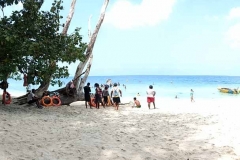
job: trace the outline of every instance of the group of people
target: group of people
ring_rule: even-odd
[[[109,102],[109,100],[114,104],[116,110],[118,110],[120,101],[120,97],[122,97],[122,91],[118,88],[118,84],[116,83],[114,83],[110,93],[109,94],[109,90],[108,92],[109,86],[107,85],[105,85],[103,91],[102,89],[98,83],[95,83],[94,85],[95,89],[94,98],[94,102],[96,106],[97,109],[99,109],[100,103],[105,109],[105,107]],[[87,109],[88,103],[91,109],[92,108],[91,97],[91,92],[90,83],[86,83],[88,84],[84,87],[84,91],[85,105]],[[109,96],[113,99],[112,100],[108,98],[110,97]]]
[[[109,86],[107,85],[101,87],[104,87],[102,91],[102,89],[98,83],[95,83],[94,85],[95,89],[94,96],[94,102],[96,106],[97,109],[99,109],[100,104],[105,108],[106,105],[110,103],[109,102],[114,105],[116,110],[118,110],[120,102],[121,102],[120,97],[122,97],[122,91],[118,88],[118,84],[116,83],[114,83],[112,88],[110,92],[109,91]],[[150,110],[150,106],[152,102],[153,104],[154,109],[156,109],[155,103],[155,99],[156,91],[154,90],[152,85],[150,85],[149,88],[146,93],[147,93],[147,99],[148,107]],[[92,110],[91,96],[91,92],[90,83],[86,83],[88,84],[84,87],[84,92],[85,104],[86,108],[87,108],[88,104]],[[36,89],[32,89],[31,92],[29,92],[27,99],[28,104],[36,103],[36,105],[38,108],[42,108],[42,107],[39,103],[39,99],[35,94]],[[141,108],[141,104],[139,100],[138,101],[136,97],[133,98],[134,102],[134,106],[132,107]],[[191,88],[190,92],[191,102],[195,102],[193,96],[194,92]],[[42,97],[50,95],[48,91],[45,91],[42,96]]]
[[[113,87],[110,92],[110,94],[108,90],[110,88],[107,86],[105,86],[103,90],[101,88],[98,83],[95,83],[94,85],[95,89],[94,96],[94,101],[97,109],[99,109],[99,106],[101,103],[104,109],[109,100],[109,95],[111,98],[111,102],[115,107],[116,110],[118,110],[119,106],[120,101],[121,103],[120,97],[122,97],[122,91],[118,88],[118,84],[116,83],[113,84]],[[150,110],[150,104],[153,103],[154,109],[156,108],[155,105],[155,99],[156,91],[154,90],[152,85],[150,85],[148,90],[147,91],[147,97],[148,107]],[[92,110],[91,97],[91,92],[90,83],[86,83],[88,84],[84,87],[84,93],[85,103],[86,109],[88,105],[89,105]],[[141,108],[141,105],[139,99],[138,101],[136,97],[133,98],[134,102],[134,106],[133,107]]]
[[[148,90],[146,91],[147,95],[147,101],[149,110],[152,102],[153,104],[154,109],[156,109],[155,104],[155,99],[156,91],[154,90],[152,85],[150,85]],[[134,102],[134,106],[132,107],[141,108],[141,105],[139,99],[138,101],[136,97],[133,98]],[[138,96],[140,96],[139,92],[137,95]]]

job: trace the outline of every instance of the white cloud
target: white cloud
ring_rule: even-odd
[[[229,20],[237,18],[240,18],[240,7],[234,7],[236,8],[232,8],[230,11],[228,16],[227,17]]]
[[[204,17],[206,21],[211,21],[209,22],[213,21],[217,21],[221,19],[220,18],[219,16],[214,16],[216,15],[212,16],[207,15],[205,16]]]
[[[106,14],[106,19],[105,17],[104,23],[112,25],[117,28],[122,29],[128,29],[143,26],[153,26],[158,24],[164,20],[168,19],[173,7],[175,3],[175,0],[144,0],[139,4],[134,4],[128,0],[118,0]]]
[[[229,42],[231,47],[233,48],[237,48],[240,49],[240,23],[235,24],[234,26],[230,27],[226,34],[228,42]]]

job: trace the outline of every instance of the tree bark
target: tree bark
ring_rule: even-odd
[[[62,33],[64,35],[66,35],[70,25],[72,18],[73,17],[75,8],[76,0],[72,0],[70,11],[67,17],[67,19],[64,27]]]
[[[71,7],[66,21],[63,29],[62,32],[63,35],[66,35],[70,25],[72,18],[73,17],[75,8],[76,0],[72,0]],[[45,90],[48,90],[50,84],[51,78],[51,76],[48,81],[44,83],[42,83],[39,87],[36,92],[37,95],[41,95]],[[55,65],[56,62],[52,62],[52,65]]]
[[[75,77],[76,77],[80,74],[78,73],[82,73],[82,72],[85,67],[87,63],[88,62],[89,62],[86,72],[84,76],[80,82],[78,78],[78,82],[80,83],[76,83],[77,89],[77,93],[79,96],[80,97],[84,97],[82,96],[83,92],[83,87],[86,82],[88,76],[91,68],[93,56],[93,48],[96,41],[97,37],[99,31],[105,16],[106,9],[109,2],[109,0],[105,0],[105,1],[102,7],[100,17],[95,29],[92,35],[91,34],[91,32],[89,32],[90,34],[89,34],[91,38],[86,51],[86,60],[84,62],[80,62],[77,68],[75,73]]]
[[[73,96],[69,96],[67,92],[66,87],[61,88],[51,92],[58,92],[63,105],[67,105],[75,101],[83,99],[83,92],[82,92],[84,84],[85,84],[89,74],[92,65],[93,53],[92,53],[94,45],[96,41],[97,37],[99,31],[105,16],[106,9],[109,2],[109,0],[105,0],[105,1],[102,7],[100,17],[95,29],[95,30],[91,36],[91,32],[89,32],[90,38],[90,39],[86,52],[86,59],[84,62],[80,62],[76,70],[74,78],[74,84],[76,87],[76,92]],[[76,1],[77,0],[73,0],[72,2],[70,11],[65,25],[63,29],[62,34],[67,34],[67,31],[74,13],[74,9]],[[50,84],[50,80],[44,84],[40,85],[40,86],[37,91],[37,95],[40,96],[40,94],[42,94],[44,90],[48,90],[48,88]],[[83,74],[83,69],[84,69],[87,63],[88,63],[83,79],[79,77]],[[82,98],[79,99],[79,97],[82,97]],[[26,94],[25,97],[26,99]]]

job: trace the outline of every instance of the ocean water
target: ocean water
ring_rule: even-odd
[[[131,98],[135,97],[139,92],[140,96],[146,96],[146,91],[151,84],[156,92],[156,97],[169,98],[173,98],[177,95],[180,99],[186,98],[190,98],[190,89],[194,89],[194,95],[195,99],[200,98],[210,99],[217,98],[226,98],[224,97],[240,98],[240,94],[238,95],[232,94],[220,93],[217,88],[219,87],[236,88],[240,87],[240,76],[182,76],[152,75],[129,75],[125,76],[89,76],[87,82],[91,82],[91,87],[93,87],[94,83],[105,84],[107,79],[111,79],[113,83],[120,83],[120,86],[119,86],[123,93],[123,97],[127,97],[133,99]],[[9,82],[9,87],[8,92],[13,95],[20,95],[26,93],[26,89],[23,85],[23,81],[16,81],[11,79],[7,82]],[[67,84],[72,78],[71,76],[67,79],[63,79],[64,84]],[[51,91],[60,88],[57,86],[50,86],[49,90]],[[38,88],[38,86],[32,86],[32,88]],[[126,90],[123,86],[123,83],[126,87]]]

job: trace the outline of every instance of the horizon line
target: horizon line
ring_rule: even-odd
[[[132,74],[128,74],[130,75],[89,75],[89,77],[105,77],[109,76],[113,77],[122,76],[219,76],[234,77],[239,77],[240,75],[179,75],[181,74],[177,75],[179,74],[174,75],[162,74],[160,74],[156,75],[158,74],[149,74],[151,75],[143,74],[134,74],[136,75]],[[74,76],[70,76],[68,77],[72,77]]]

